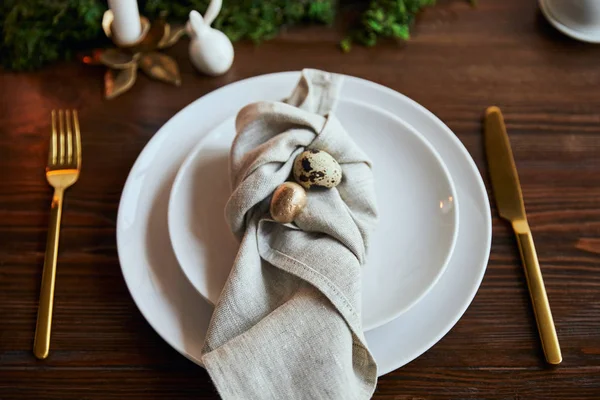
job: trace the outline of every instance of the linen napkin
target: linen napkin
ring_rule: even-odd
[[[371,162],[348,135],[332,111],[343,77],[318,70],[304,70],[294,91],[285,102],[259,102],[248,105],[239,112],[236,121],[237,134],[231,149],[230,168],[233,191],[225,210],[227,222],[241,243],[233,268],[214,310],[203,349],[202,360],[222,399],[324,399],[346,400],[371,398],[377,379],[376,364],[366,345],[361,325],[361,266],[365,260],[369,235],[375,226],[377,218]],[[343,180],[336,188],[308,190],[308,205],[292,224],[280,224],[270,219],[269,206],[271,195],[278,185],[289,179],[294,160],[306,148],[324,150],[333,156],[342,167]]]

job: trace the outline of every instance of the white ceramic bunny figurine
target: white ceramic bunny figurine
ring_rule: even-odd
[[[210,26],[221,10],[222,0],[212,0],[203,18],[201,14],[195,10],[190,12],[187,28],[191,39],[189,47],[189,56],[192,63],[198,70],[208,75],[216,76],[226,73],[232,65],[234,54],[233,45],[227,36],[219,30],[215,29]]]

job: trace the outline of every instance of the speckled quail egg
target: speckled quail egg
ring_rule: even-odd
[[[293,175],[295,180],[306,189],[313,187],[319,187],[332,188],[338,185],[342,179],[342,169],[338,162],[328,153],[322,150],[310,149],[301,153],[295,160],[293,167]]]

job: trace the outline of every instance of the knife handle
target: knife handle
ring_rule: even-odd
[[[545,357],[548,363],[553,364],[561,364],[562,358],[560,347],[550,307],[545,288],[539,263],[530,229],[526,222],[525,223],[513,224],[517,240],[534,311],[540,337]]]

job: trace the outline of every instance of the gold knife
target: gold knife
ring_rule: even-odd
[[[546,360],[551,364],[559,364],[562,360],[561,351],[536,252],[532,236],[527,219],[519,180],[502,114],[498,107],[493,106],[486,109],[485,120],[485,146],[490,177],[496,202],[500,217],[511,223],[516,236],[524,268],[539,333]]]

